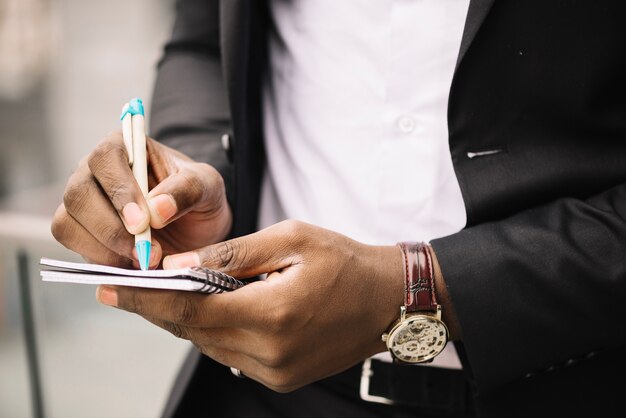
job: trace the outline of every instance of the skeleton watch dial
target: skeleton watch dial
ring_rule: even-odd
[[[424,315],[415,315],[406,318],[395,326],[386,337],[387,346],[394,357],[403,362],[410,363],[421,363],[430,361],[444,349],[448,339],[448,330],[444,323],[435,317]]]

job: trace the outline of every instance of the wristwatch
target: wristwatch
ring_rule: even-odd
[[[432,361],[436,356],[442,352],[448,340],[449,333],[447,327],[441,319],[441,306],[437,303],[434,285],[432,254],[430,245],[422,242],[400,242],[398,244],[402,251],[405,271],[405,296],[404,305],[400,307],[400,317],[382,337],[395,362],[409,364],[427,363]]]

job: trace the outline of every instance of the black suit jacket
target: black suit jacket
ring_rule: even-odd
[[[432,241],[462,327],[463,343],[457,343],[466,373],[476,389],[478,411],[484,416],[502,417],[552,414],[580,416],[584,413],[626,414],[626,366],[626,76],[626,3],[621,0],[471,0],[449,101],[449,145],[466,206],[468,222],[463,232]],[[263,164],[260,89],[265,63],[267,19],[266,2],[237,0],[208,1],[180,0],[174,32],[160,66],[152,107],[152,136],[218,168],[227,181],[235,219],[233,236],[254,232]],[[200,379],[190,362],[177,387],[181,392],[189,378]],[[228,151],[222,145],[222,135],[228,134]]]

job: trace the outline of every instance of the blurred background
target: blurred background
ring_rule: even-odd
[[[0,0],[0,417],[158,417],[189,345],[133,315],[101,306],[94,299],[94,286],[40,282],[38,261],[42,256],[77,261],[83,260],[56,242],[50,234],[50,220],[61,199],[65,182],[81,158],[86,155],[107,132],[119,128],[121,106],[132,97],[142,97],[149,111],[152,86],[161,49],[171,30],[174,14],[173,0]]]

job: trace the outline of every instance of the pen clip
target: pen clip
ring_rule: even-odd
[[[132,115],[129,111],[129,103],[127,103],[123,106],[122,113],[122,130],[124,142],[128,155],[129,161],[129,165],[132,167],[134,160],[133,146],[132,123]]]

